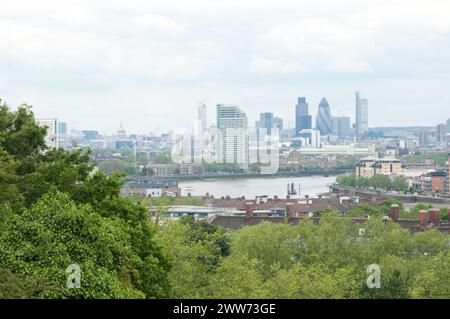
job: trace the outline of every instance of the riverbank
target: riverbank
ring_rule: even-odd
[[[326,169],[322,170],[307,170],[291,172],[279,172],[275,174],[244,173],[240,174],[214,174],[194,175],[190,175],[156,176],[148,177],[152,180],[167,180],[190,181],[195,181],[224,179],[233,180],[239,179],[260,178],[264,179],[271,178],[291,177],[294,178],[298,177],[319,176],[335,176],[348,173],[353,171],[353,169]],[[129,178],[133,178],[131,175]]]
[[[350,187],[334,183],[330,188],[330,191],[336,194],[348,196],[356,196],[375,197],[379,198],[380,197],[393,198],[402,202],[407,203],[418,203],[437,204],[441,204],[446,205],[450,204],[450,198],[445,197],[441,197],[420,195],[404,194],[396,192],[392,192],[376,191],[360,188]]]

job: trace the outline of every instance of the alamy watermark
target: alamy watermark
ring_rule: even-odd
[[[376,264],[372,264],[367,267],[367,273],[370,274],[366,281],[368,289],[380,289],[381,287],[381,267]]]
[[[237,164],[242,169],[247,170],[253,164],[259,164],[261,174],[274,174],[278,172],[279,166],[279,153],[280,131],[277,127],[272,129],[261,128],[254,132],[243,128],[230,127],[221,129],[210,129],[206,131],[196,128],[190,130],[181,128],[175,130],[172,134],[172,148],[171,152],[172,160],[178,164],[185,164],[189,163],[198,164],[208,163],[227,164]]]
[[[82,275],[80,266],[77,264],[71,264],[66,268],[67,278],[66,284],[68,289],[77,289],[81,288],[81,275]]]

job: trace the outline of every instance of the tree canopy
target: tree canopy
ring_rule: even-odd
[[[61,149],[48,149],[45,144],[46,129],[37,124],[30,106],[23,105],[13,112],[4,104],[0,109],[0,184],[2,191],[0,195],[0,273],[4,289],[2,293],[5,297],[16,297],[21,295],[32,298],[50,297],[59,298],[162,298],[170,296],[168,273],[171,267],[169,260],[155,240],[156,226],[149,221],[146,209],[141,205],[119,196],[124,177],[120,174],[107,175],[97,171],[90,157],[90,151],[77,150],[69,152]],[[80,289],[67,289],[65,269],[72,264],[78,264],[82,272],[82,285]]]

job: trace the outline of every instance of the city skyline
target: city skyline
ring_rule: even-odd
[[[323,103],[327,106],[331,122],[327,124],[332,128],[326,135],[330,134],[341,135],[337,132],[343,128],[334,128],[334,125],[342,125],[342,123],[336,123],[344,121],[344,126],[348,125],[349,131],[354,130],[356,135],[357,123],[357,110],[358,102],[354,107],[353,113],[349,112],[341,112],[335,109],[334,105],[330,106],[326,97],[321,97],[317,107],[311,111],[306,97],[297,97],[297,105],[289,107],[293,110],[293,115],[289,118],[282,118],[276,111],[269,109],[256,113],[255,118],[247,116],[249,123],[248,128],[253,129],[258,129],[261,122],[262,116],[271,114],[274,127],[280,127],[280,122],[282,129],[293,130],[294,136],[298,128],[297,125],[302,129],[319,129],[317,121],[319,112]],[[244,113],[248,114],[247,110],[241,105],[226,103],[219,103],[209,106],[203,101],[194,106],[189,114],[188,125],[175,127],[163,128],[157,126],[151,129],[144,131],[135,130],[131,124],[130,127],[125,127],[122,120],[115,126],[104,130],[99,129],[98,126],[81,128],[74,126],[70,120],[53,117],[41,117],[44,119],[49,118],[58,120],[58,123],[65,125],[65,130],[69,135],[71,130],[75,132],[94,130],[100,134],[115,135],[117,131],[124,129],[130,134],[162,134],[171,132],[177,129],[191,129],[195,130],[197,125],[202,130],[206,128],[216,127],[217,115],[216,110],[218,105],[226,105],[240,108]],[[420,123],[408,125],[390,124],[392,125],[371,125],[372,120],[371,116],[368,116],[368,129],[381,128],[421,127],[428,128],[442,124],[450,129],[450,119],[442,119],[435,123],[428,124]],[[359,98],[365,104],[366,108],[370,110],[367,98],[361,98],[360,92],[356,90],[356,102]],[[299,124],[303,117],[309,118],[308,126],[303,127]],[[7,105],[14,110],[16,106]],[[346,132],[344,135],[351,134]],[[4,103],[5,101],[0,99]]]
[[[450,105],[448,57],[450,53],[449,37],[450,23],[445,14],[450,11],[450,2],[437,0],[427,4],[422,1],[376,2],[350,0],[344,3],[322,0],[311,3],[292,1],[267,1],[263,7],[255,1],[233,1],[222,4],[201,0],[174,5],[174,1],[154,1],[150,4],[139,0],[115,4],[80,1],[75,5],[62,0],[57,3],[43,0],[38,4],[31,1],[8,2],[2,5],[0,16],[0,96],[12,106],[25,102],[35,106],[36,115],[41,118],[54,117],[72,122],[79,130],[98,126],[101,131],[115,129],[120,121],[142,133],[154,127],[166,128],[185,127],[191,120],[190,113],[198,100],[205,100],[209,108],[222,102],[238,105],[245,109],[250,119],[255,119],[261,111],[272,111],[285,120],[293,117],[292,102],[297,96],[306,96],[314,108],[324,95],[334,110],[346,116],[354,113],[354,90],[363,91],[374,111],[371,115],[371,126],[408,125],[433,125],[448,117],[445,111]]]

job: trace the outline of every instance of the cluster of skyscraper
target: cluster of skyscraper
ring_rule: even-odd
[[[344,138],[354,135],[360,138],[368,131],[368,103],[367,99],[361,98],[360,92],[356,92],[356,100],[355,104],[356,112],[356,118],[354,127],[352,130],[350,117],[342,116],[333,116],[331,110],[330,106],[326,98],[322,98],[318,106],[315,127],[313,127],[312,118],[309,112],[309,106],[305,97],[299,97],[298,102],[295,108],[295,134],[292,145],[314,147],[320,147],[321,143],[321,136],[334,135],[340,138]],[[242,169],[248,169],[249,155],[248,120],[246,114],[238,106],[218,104],[216,107],[216,125],[217,130],[216,145],[216,157],[219,162],[224,163],[239,163]],[[256,131],[263,128],[266,129],[267,134],[272,134],[273,129],[277,128],[281,133],[283,129],[283,120],[275,116],[270,112],[260,113],[260,119],[255,123]],[[206,108],[204,104],[201,104],[198,109],[198,121],[201,127],[201,131],[204,132],[206,128]]]
[[[315,129],[322,135],[335,135],[340,138],[344,138],[352,135],[352,130],[350,117],[342,116],[333,116],[327,99],[325,97],[320,100],[317,113]],[[295,136],[300,137],[311,136],[314,132],[312,122],[312,117],[309,113],[308,104],[305,97],[299,97],[296,107],[296,113]],[[356,92],[355,111],[356,111],[354,131],[357,137],[362,137],[368,130],[368,100],[361,97],[359,92]]]

